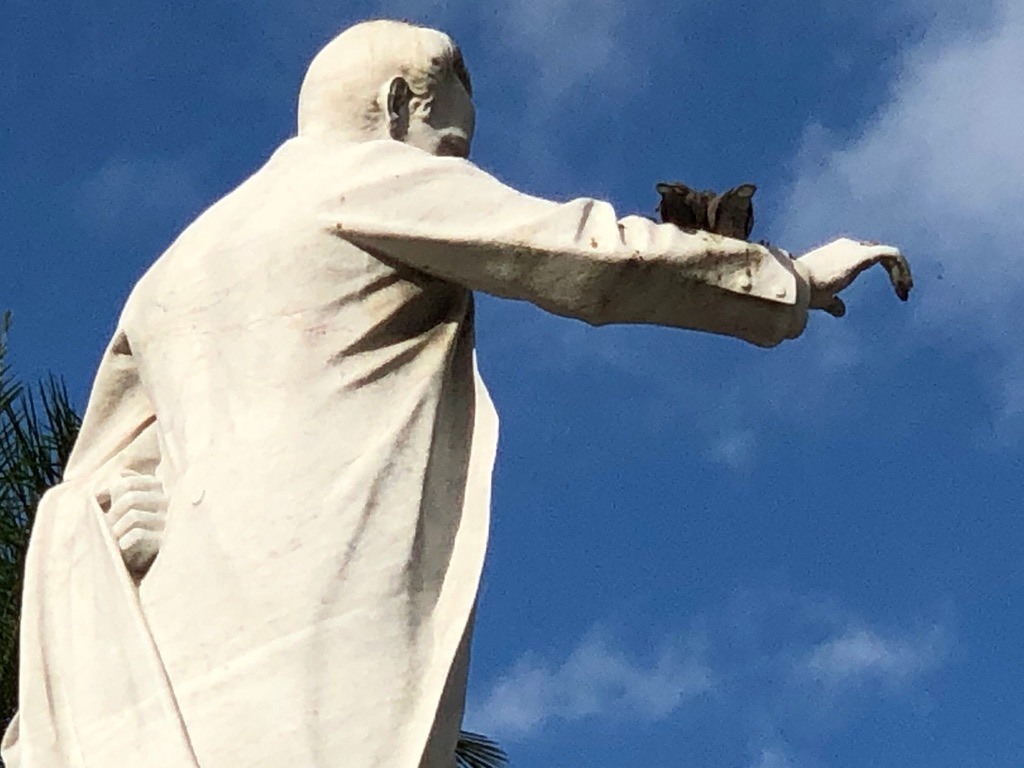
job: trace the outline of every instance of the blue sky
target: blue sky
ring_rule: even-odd
[[[184,225],[259,166],[293,130],[296,90],[309,59],[337,30],[369,16],[407,17],[444,28],[462,44],[479,101],[474,161],[524,191],[564,200],[583,194],[612,200],[623,214],[653,211],[655,182],[669,178],[714,187],[758,183],[756,234],[796,252],[843,233],[899,243],[911,259],[918,285],[907,305],[894,300],[882,272],[866,274],[847,294],[848,317],[814,316],[803,338],[766,352],[729,339],[650,328],[591,328],[515,303],[484,298],[479,303],[480,362],[503,419],[491,544],[479,609],[467,724],[499,737],[517,766],[940,767],[1024,766],[1024,573],[1024,333],[1020,319],[1024,231],[1024,8],[1018,0],[748,1],[559,0],[352,2],[269,0],[186,3],[4,0],[0,38],[0,306],[14,309],[13,361],[26,377],[59,370],[83,404],[97,361],[131,285]]]

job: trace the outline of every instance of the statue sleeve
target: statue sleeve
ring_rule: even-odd
[[[654,324],[730,335],[767,348],[799,335],[806,324],[809,289],[788,258],[758,245],[699,231],[691,232],[636,216],[618,217],[610,203],[585,198],[559,203],[523,194],[505,185],[468,161],[434,156],[395,142],[370,142],[352,164],[351,181],[325,210],[330,231],[383,259],[402,263],[437,277],[501,297],[526,300],[556,314],[576,318],[594,325],[621,323]]]
[[[64,479],[69,480],[84,476],[115,477],[120,471],[128,469],[153,474],[160,458],[152,406],[141,383],[137,366],[125,332],[119,327],[102,358],[78,437],[69,459]]]

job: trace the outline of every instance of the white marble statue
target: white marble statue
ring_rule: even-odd
[[[473,611],[486,544],[497,419],[474,359],[473,294],[476,290],[531,302],[549,311],[593,324],[648,323],[727,334],[764,347],[801,335],[811,308],[843,314],[837,294],[873,263],[902,275],[907,264],[895,248],[842,239],[794,260],[758,245],[617,214],[608,203],[584,198],[561,204],[517,193],[466,160],[475,124],[470,82],[459,51],[446,34],[402,23],[376,20],[343,32],[314,59],[299,93],[298,136],[284,143],[260,170],[191,223],[134,288],[100,366],[66,479],[41,502],[28,555],[24,596],[19,714],[2,742],[8,768],[450,768],[462,713]]]

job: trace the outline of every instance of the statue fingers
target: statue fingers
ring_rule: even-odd
[[[890,282],[899,299],[905,302],[913,285],[913,281],[908,262],[899,249],[895,247],[872,241],[854,241],[863,248],[864,257],[862,262],[854,272],[852,278],[875,264],[883,265],[889,276]]]
[[[116,479],[107,492],[112,500],[131,492],[163,492],[163,487],[160,481],[154,475],[126,472]]]
[[[126,473],[116,480],[106,494],[109,498],[108,511],[112,524],[121,518],[128,510],[135,508],[153,511],[161,511],[166,509],[167,503],[167,498],[162,485],[155,476],[135,473]]]
[[[839,240],[854,243],[866,249],[871,256],[879,258],[896,257],[901,257],[901,252],[897,247],[884,244],[878,241],[864,240],[853,240],[849,238],[842,238]]]
[[[116,496],[112,496],[112,502],[107,513],[108,523],[113,527],[133,511],[138,511],[161,514],[165,514],[167,507],[167,497],[162,491],[144,490],[131,490]]]
[[[133,510],[122,518],[113,530],[123,561],[128,569],[137,577],[141,577],[151,565],[161,549],[165,524],[165,514]]]
[[[164,530],[166,518],[165,512],[156,512],[137,509],[131,509],[118,520],[111,525],[112,533],[123,550],[125,541],[142,534],[160,534]]]
[[[832,297],[844,290],[865,270],[876,264],[882,263],[887,266],[892,284],[901,298],[909,293],[911,284],[908,265],[898,248],[871,241],[840,238],[800,257],[799,261],[806,267],[812,281],[812,291],[819,292],[829,297],[814,306],[823,307]]]
[[[115,503],[129,493],[142,492],[163,492],[162,486],[157,478],[152,475],[145,475],[132,472],[125,472],[108,487],[96,493],[96,500],[105,512],[110,513]],[[119,514],[123,514],[124,504],[118,504]]]
[[[882,262],[888,273],[892,285],[899,299],[906,302],[913,287],[913,279],[908,262],[904,256],[898,253],[897,255],[883,257]]]

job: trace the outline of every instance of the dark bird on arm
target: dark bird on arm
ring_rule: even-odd
[[[658,209],[663,223],[673,224],[684,229],[709,229],[708,206],[714,196],[714,192],[694,190],[684,184],[676,183],[658,183],[655,188],[662,197]]]
[[[752,199],[757,187],[752,184],[742,184],[720,195],[708,190],[696,190],[678,182],[664,182],[656,185],[656,189],[662,197],[658,208],[662,221],[686,229],[700,229],[736,239],[747,240],[753,227],[754,219]]]
[[[708,230],[727,237],[743,240],[747,240],[752,230],[754,221],[752,199],[757,187],[750,183],[740,185],[712,199],[708,205]]]

